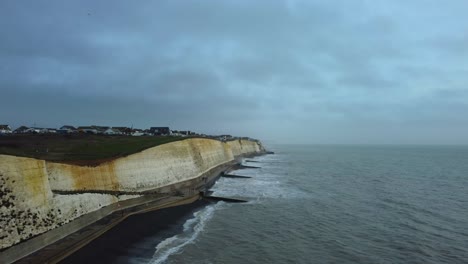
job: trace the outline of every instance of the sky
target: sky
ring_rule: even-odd
[[[406,0],[242,1],[199,1],[181,0],[129,1],[59,0],[35,1],[1,0],[0,5],[0,122],[16,127],[21,126],[59,127],[63,125],[98,125],[139,127],[162,126],[211,134],[228,134],[254,137],[270,143],[318,144],[468,144],[468,1]]]

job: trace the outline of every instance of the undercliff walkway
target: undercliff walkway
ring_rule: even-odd
[[[201,198],[197,192],[190,190],[186,190],[185,194],[180,196],[173,195],[162,197],[150,202],[138,206],[126,205],[124,200],[116,205],[122,209],[116,211],[92,224],[54,243],[49,245],[34,253],[14,263],[57,263],[69,256],[90,242],[103,234],[124,220],[131,215],[139,214],[155,210],[191,203]],[[194,195],[190,194],[197,193]]]

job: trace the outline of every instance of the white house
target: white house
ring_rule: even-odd
[[[130,134],[133,136],[144,136],[145,134],[143,130],[141,129],[133,129],[132,133]]]
[[[76,128],[73,126],[67,125],[63,125],[65,126],[59,127],[61,128],[56,131],[59,133],[64,134],[77,133],[77,128]]]
[[[174,136],[182,136],[182,135],[179,131],[175,130],[171,130],[171,135]]]
[[[28,129],[24,132],[26,133],[30,133],[37,134],[42,133],[40,134],[48,133],[48,130],[46,128],[42,128],[32,127]]]
[[[110,127],[111,128],[106,129],[103,133],[106,135],[120,135],[121,133],[121,132],[117,130]]]
[[[8,125],[0,125],[0,134],[8,134],[12,133],[11,127]]]

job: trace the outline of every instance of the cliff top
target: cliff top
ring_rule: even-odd
[[[0,136],[0,154],[28,157],[52,161],[72,163],[83,165],[92,165],[101,163],[105,161],[125,156],[159,145],[171,142],[186,139],[182,137],[176,137],[166,136],[162,137],[154,136],[142,136],[138,137],[126,136],[106,136],[82,134],[76,135],[39,135],[18,135]]]

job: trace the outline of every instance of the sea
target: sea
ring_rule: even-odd
[[[94,251],[116,256],[108,261],[114,263],[201,263],[429,263],[468,263],[468,146],[416,146],[318,145],[271,145],[276,154],[244,159],[243,164],[256,167],[235,171],[231,174],[253,177],[248,179],[232,178],[220,178],[212,188],[213,195],[246,200],[246,203],[203,203],[186,210],[178,219],[176,225],[166,226],[164,231],[150,227],[157,224],[161,216],[144,219],[145,214],[132,219],[124,229],[131,229],[132,225],[148,231],[127,243],[122,243],[120,251],[113,251],[105,246],[94,245],[90,246]],[[120,231],[117,227],[111,240],[118,240]]]

